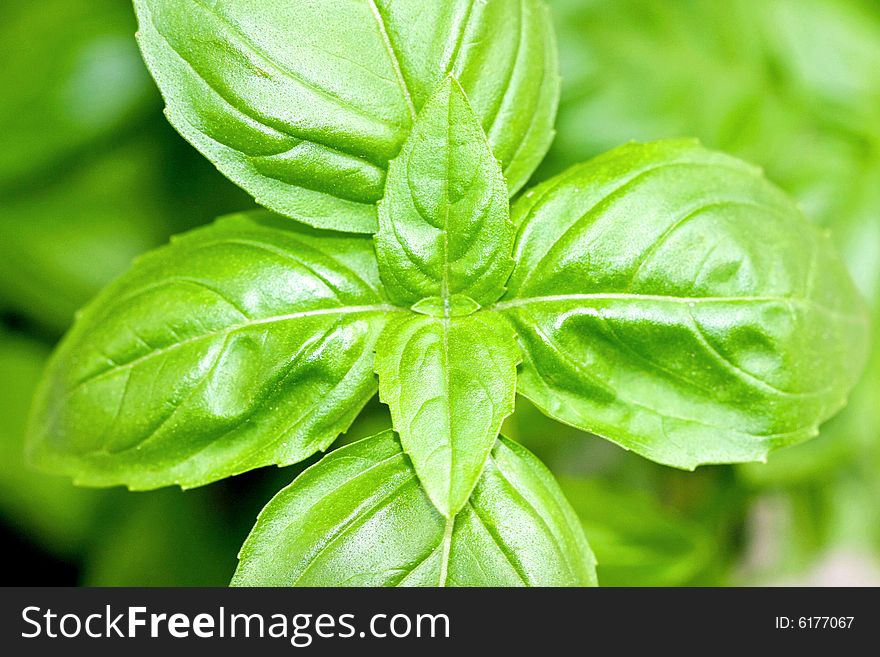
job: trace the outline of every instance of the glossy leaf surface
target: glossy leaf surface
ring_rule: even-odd
[[[765,181],[759,170],[731,157],[705,150],[689,140],[626,145],[569,171],[531,191],[513,209],[514,222],[521,225],[515,253],[517,262],[506,297],[498,305],[516,326],[526,354],[518,389],[552,417],[604,436],[657,462],[688,468],[704,463],[761,460],[772,449],[814,436],[819,424],[841,408],[864,363],[868,331],[865,308],[827,237],[811,226],[784,195]]]
[[[487,456],[495,443],[503,420],[513,411],[519,350],[510,327],[496,315],[482,312],[470,316],[445,319],[412,314],[391,320],[378,343],[376,369],[379,375],[380,398],[390,406],[395,429],[429,497],[445,516],[455,515],[467,501],[482,472]]]
[[[264,465],[293,463],[327,447],[347,427],[376,389],[372,355],[387,309],[378,290],[378,275],[370,239],[321,234],[264,213],[232,216],[173,240],[172,244],[145,257],[87,306],[53,357],[37,397],[30,435],[32,459],[46,469],[71,475],[80,483],[92,485],[124,484],[139,490],[177,483],[188,488]]]
[[[282,214],[316,226],[362,232],[376,231],[375,202],[381,199],[388,162],[396,156],[424,102],[446,75],[453,73],[466,89],[495,153],[503,163],[511,194],[523,185],[548,149],[558,97],[557,57],[549,13],[541,0],[458,0],[430,3],[419,0],[333,0],[293,3],[281,0],[226,0],[219,2],[179,0],[136,0],[142,52],[167,101],[169,118],[178,130],[229,177],[250,192],[263,205]]]
[[[425,494],[410,463],[393,433],[389,431],[334,451],[279,493],[264,509],[240,554],[240,564],[231,584],[238,586],[506,586],[595,585],[595,562],[575,516],[547,469],[521,446],[501,438],[496,445],[482,477],[467,505],[450,522],[438,513]]]

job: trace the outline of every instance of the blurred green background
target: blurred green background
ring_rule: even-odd
[[[127,0],[3,0],[0,8],[0,360],[0,534],[17,567],[4,571],[5,584],[172,585],[225,585],[235,567],[235,555],[262,505],[302,468],[266,469],[193,491],[165,490],[147,493],[85,490],[26,469],[22,456],[22,436],[32,392],[51,347],[71,323],[75,311],[135,257],[176,233],[253,204],[167,126],[160,99],[136,51],[134,14]],[[864,0],[549,0],[556,22],[564,77],[556,143],[537,176],[541,179],[626,141],[688,135],[762,165],[769,177],[797,198],[810,219],[828,228],[875,313],[875,334],[880,323],[880,1]],[[549,421],[522,400],[504,431],[536,452],[559,476],[597,554],[603,585],[880,584],[880,356],[876,352],[849,406],[812,441],[774,455],[766,465],[704,467],[692,474],[657,466],[601,440]],[[344,440],[368,435],[389,425],[386,409],[374,402]]]

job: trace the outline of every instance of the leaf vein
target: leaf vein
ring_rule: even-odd
[[[528,579],[521,565],[505,546],[494,525],[486,521],[473,503],[469,501],[468,503],[479,523],[484,529],[501,555],[505,558],[516,574],[525,586],[529,585]]]
[[[348,520],[342,527],[338,528],[337,532],[308,560],[303,569],[291,586],[296,586],[314,566],[323,554],[352,531],[363,525],[373,516],[381,511],[394,502],[397,495],[402,488],[417,478],[414,474],[393,488],[390,492],[383,496],[372,505]]]
[[[103,370],[79,382],[68,391],[68,396],[73,394],[81,387],[87,384],[110,376],[121,370],[135,367],[146,361],[191,344],[204,340],[226,335],[255,326],[296,320],[310,317],[372,313],[381,312],[402,312],[399,307],[378,304],[376,305],[360,306],[336,307],[297,312],[263,318],[224,327],[218,330],[197,335],[161,348],[127,362],[119,363],[115,367]]]
[[[381,12],[375,0],[367,0],[372,14],[377,24],[384,45],[389,55],[391,63],[395,76],[403,94],[409,114],[411,122],[415,122],[416,116],[416,111],[412,96],[402,68],[398,54],[393,44],[387,22]]]

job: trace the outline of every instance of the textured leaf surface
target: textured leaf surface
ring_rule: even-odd
[[[500,438],[469,503],[449,522],[431,504],[397,438],[389,431],[334,451],[295,480],[265,507],[240,553],[240,564],[231,584],[239,586],[539,586],[595,584],[595,563],[578,521],[549,472],[535,457],[515,443]]]
[[[327,0],[320,2],[290,2],[286,0],[136,0],[142,52],[165,97],[171,121],[179,131],[227,175],[272,210],[315,226],[373,233],[377,226],[375,204],[382,196],[386,168],[407,137],[416,114],[442,79],[451,72],[461,81],[504,168],[511,194],[525,183],[549,146],[558,98],[557,56],[549,13],[541,0],[457,0],[428,3],[418,0]]]
[[[506,297],[497,306],[516,324],[526,353],[518,389],[551,416],[603,436],[661,463],[690,468],[702,463],[760,460],[772,449],[815,435],[818,425],[840,408],[859,373],[865,357],[868,325],[864,305],[826,237],[805,221],[797,209],[754,168],[733,158],[705,150],[689,140],[627,145],[567,172],[528,193],[513,210],[514,222],[521,225],[515,255],[517,262]]]
[[[390,299],[407,306],[426,298],[453,299],[458,295],[467,297],[479,304],[491,303],[500,297],[513,265],[511,256],[514,234],[502,171],[494,157],[477,118],[457,81],[449,77],[425,105],[399,156],[391,163],[384,197],[379,207],[380,230],[376,236],[380,272]]]
[[[880,62],[880,3],[860,0],[782,0],[645,4],[642,0],[550,0],[562,54],[563,92],[557,130],[567,138],[555,140],[547,172],[560,170],[629,139],[645,140],[683,134],[693,135],[709,145],[763,165],[769,177],[797,200],[807,217],[828,228],[859,289],[873,305],[874,345],[880,344]],[[781,450],[772,456],[766,477],[800,478],[842,467],[842,456],[849,453],[854,462],[866,462],[857,452],[860,444],[880,443],[880,387],[880,358],[873,358],[846,408],[821,428],[822,438],[791,450]],[[851,486],[855,476],[847,470],[842,476]],[[584,125],[602,126],[602,130],[583,130]]]
[[[395,429],[429,497],[444,515],[455,515],[467,501],[478,479],[505,417],[513,412],[519,350],[509,325],[494,314],[481,312],[470,316],[447,319],[413,315],[396,318],[389,323],[378,344],[376,364],[380,385],[380,398],[390,406]]]
[[[32,459],[45,468],[74,476],[78,482],[93,485],[125,484],[138,489],[173,484],[196,486],[267,464],[290,464],[326,447],[345,429],[376,390],[372,353],[387,307],[379,294],[377,269],[370,239],[319,234],[263,212],[233,216],[174,240],[171,245],[148,255],[86,307],[52,359],[37,397],[30,434]]]

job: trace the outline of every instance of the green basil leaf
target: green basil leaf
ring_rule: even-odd
[[[498,305],[516,325],[526,353],[518,389],[552,417],[606,437],[655,461],[689,469],[703,463],[762,460],[771,449],[797,442],[815,434],[819,424],[841,408],[864,363],[868,333],[866,309],[827,237],[809,224],[783,194],[766,182],[759,170],[729,156],[707,151],[692,141],[664,141],[647,144],[630,144],[568,171],[524,196],[512,213],[521,225],[508,294]]]
[[[876,403],[880,396],[880,350],[874,348],[867,367],[859,383],[851,394],[845,411],[838,414],[822,426],[820,437],[807,443],[772,454],[766,463],[758,464],[751,463],[740,466],[738,472],[745,482],[756,488],[798,490],[805,487],[822,485],[839,478],[851,485],[862,479],[865,491],[880,488],[880,434],[880,406]],[[874,316],[874,344],[877,345],[879,317]],[[826,517],[827,524],[834,524],[836,520]],[[850,522],[853,516],[847,516]]]
[[[438,513],[421,488],[417,476],[394,434],[389,431],[334,451],[305,472],[267,504],[241,551],[239,565],[231,584],[235,586],[531,586],[595,585],[595,561],[573,512],[547,469],[524,448],[501,437],[469,502],[454,518],[448,520]]]
[[[136,0],[142,52],[167,102],[169,118],[182,135],[261,204],[284,215],[320,227],[373,233],[377,226],[375,203],[382,197],[386,168],[408,135],[417,112],[444,77],[453,73],[466,89],[497,157],[504,163],[511,195],[524,184],[549,147],[558,99],[557,54],[549,14],[542,0],[460,0],[426,3],[421,0],[329,0],[314,3],[243,0],[216,2],[182,0]]]
[[[377,345],[376,370],[379,375],[380,398],[390,406],[394,426],[430,499],[445,516],[452,516],[466,504],[495,442],[504,418],[513,413],[519,352],[511,327],[496,315],[483,312],[469,316],[446,319],[412,315],[390,321]]]
[[[502,171],[494,157],[479,122],[458,82],[450,76],[425,105],[399,156],[390,164],[384,197],[379,206],[379,231],[375,238],[380,271],[389,299],[407,306],[426,298],[449,299],[453,314],[462,303],[455,297],[467,297],[477,304],[491,303],[501,296],[513,266],[512,253],[514,233]]]
[[[67,0],[47,0],[37,3],[26,0],[4,0],[0,9],[0,41],[3,55],[0,59],[0,78],[3,82],[3,99],[0,110],[0,189],[12,184],[32,182],[33,176],[57,167],[58,161],[78,154],[98,140],[124,129],[127,122],[140,118],[155,105],[150,82],[131,37],[135,24],[129,6],[116,0],[91,0],[87,2],[71,2]]]
[[[46,469],[74,476],[77,482],[89,485],[125,484],[136,490],[172,484],[196,486],[267,464],[291,464],[327,447],[376,392],[372,351],[389,309],[378,292],[378,273],[370,239],[322,234],[265,213],[236,215],[173,240],[171,245],[146,256],[86,307],[52,359],[36,400],[29,441],[33,460]]]

